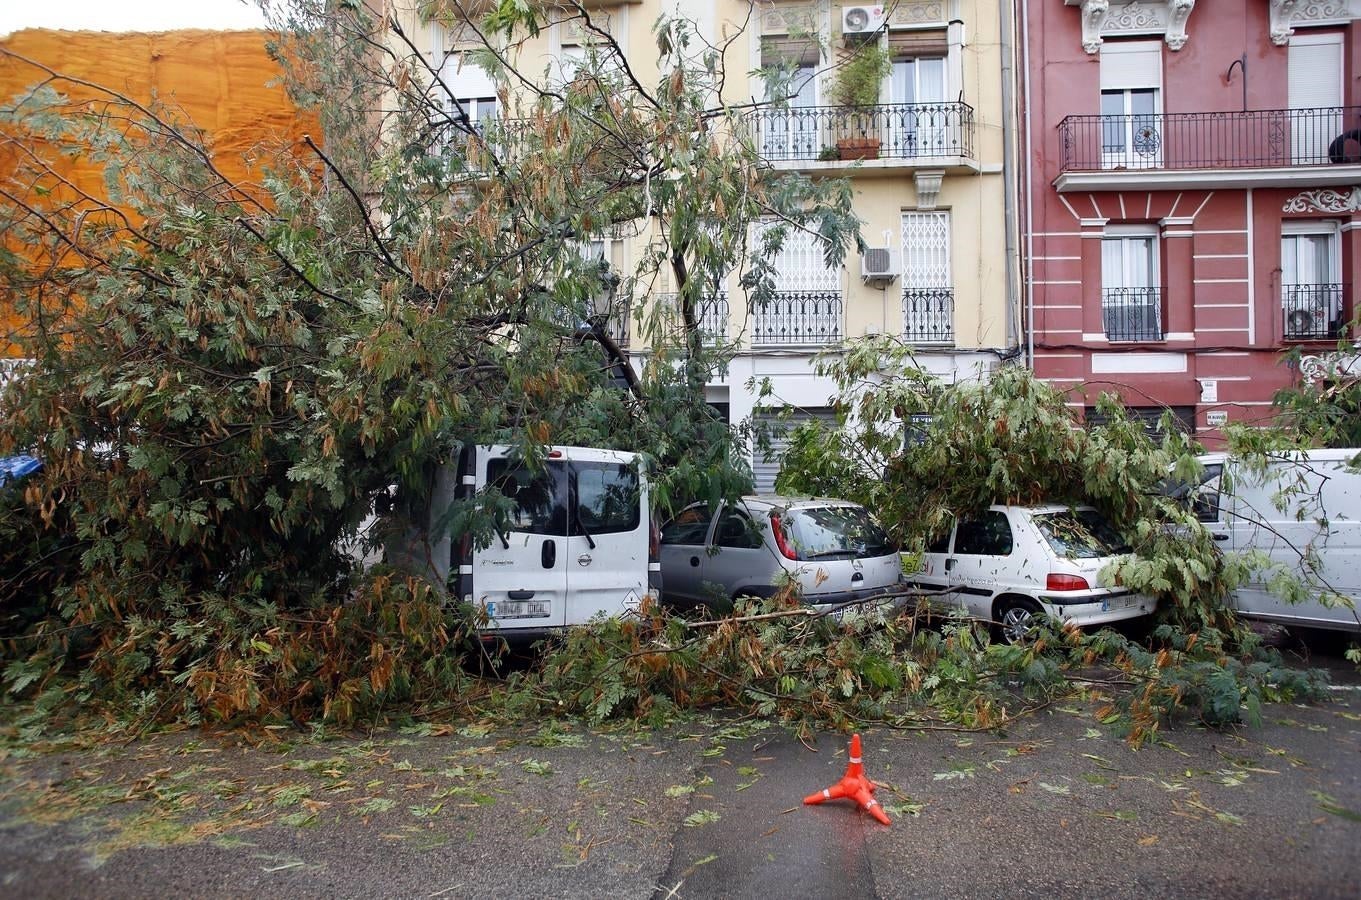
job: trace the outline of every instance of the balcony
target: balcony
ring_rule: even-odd
[[[953,292],[951,288],[905,288],[903,294],[903,337],[906,342],[917,344],[952,344],[954,340],[953,329],[953,317],[954,313]]]
[[[1104,288],[1102,294],[1102,312],[1104,329],[1107,339],[1112,342],[1152,342],[1165,340],[1161,316],[1161,289],[1157,287],[1139,287],[1135,288]]]
[[[1110,116],[1090,115],[1065,117],[1059,125],[1061,154],[1057,190],[1170,189],[1185,187],[1288,187],[1296,185],[1353,185],[1361,176],[1361,130],[1352,130],[1361,120],[1361,107],[1322,108]]]
[[[1335,341],[1344,334],[1347,321],[1345,302],[1346,286],[1341,284],[1305,284],[1301,285],[1284,285],[1282,293],[1283,338],[1288,341]]]
[[[958,166],[974,159],[974,111],[965,103],[937,103],[933,104],[886,104],[854,109],[838,106],[771,108],[755,110],[746,115],[746,124],[759,153],[778,167],[795,168],[836,168],[854,160],[879,160],[881,166]]]
[[[729,307],[727,292],[719,292],[718,294],[701,297],[697,311],[699,330],[705,344],[716,344],[728,338]],[[656,301],[669,315],[674,317],[674,326],[679,330],[682,325],[678,299],[679,295],[675,293],[656,294]]]
[[[776,293],[766,304],[757,307],[754,312],[751,339],[752,346],[820,346],[840,342],[842,335],[842,297],[840,292],[822,291],[788,291]]]

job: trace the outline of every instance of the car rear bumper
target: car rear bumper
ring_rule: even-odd
[[[1135,618],[1153,613],[1157,606],[1157,600],[1151,597],[1126,591],[1102,592],[1079,592],[1081,596],[1045,596],[1040,598],[1048,614],[1066,623],[1070,622],[1079,626],[1095,625]]]

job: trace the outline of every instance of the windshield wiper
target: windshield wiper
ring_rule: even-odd
[[[596,543],[588,530],[584,524],[580,515],[579,509],[575,516],[575,523],[580,530],[582,535],[586,537],[590,549],[594,550],[596,547]]]

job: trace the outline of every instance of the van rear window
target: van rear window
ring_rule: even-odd
[[[521,463],[506,459],[493,459],[488,462],[488,482],[512,503],[506,524],[511,531],[545,535],[565,536],[567,521],[566,496],[566,467],[564,463],[549,461],[542,472],[532,472]]]
[[[573,468],[578,506],[579,524],[591,535],[634,531],[638,528],[641,520],[638,475],[630,466],[621,464],[588,462],[573,462]]]

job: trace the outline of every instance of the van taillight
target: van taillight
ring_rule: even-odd
[[[655,520],[651,520],[649,531],[649,562],[655,562],[659,560],[660,546],[660,534],[659,529]]]
[[[1049,573],[1046,582],[1046,589],[1050,591],[1068,591],[1089,590],[1090,586],[1086,579],[1075,575],[1056,573]]]
[[[781,518],[779,514],[772,513],[770,517],[772,530],[777,547],[780,553],[786,558],[792,560],[798,560],[798,553],[790,545],[783,531],[782,527]]]

